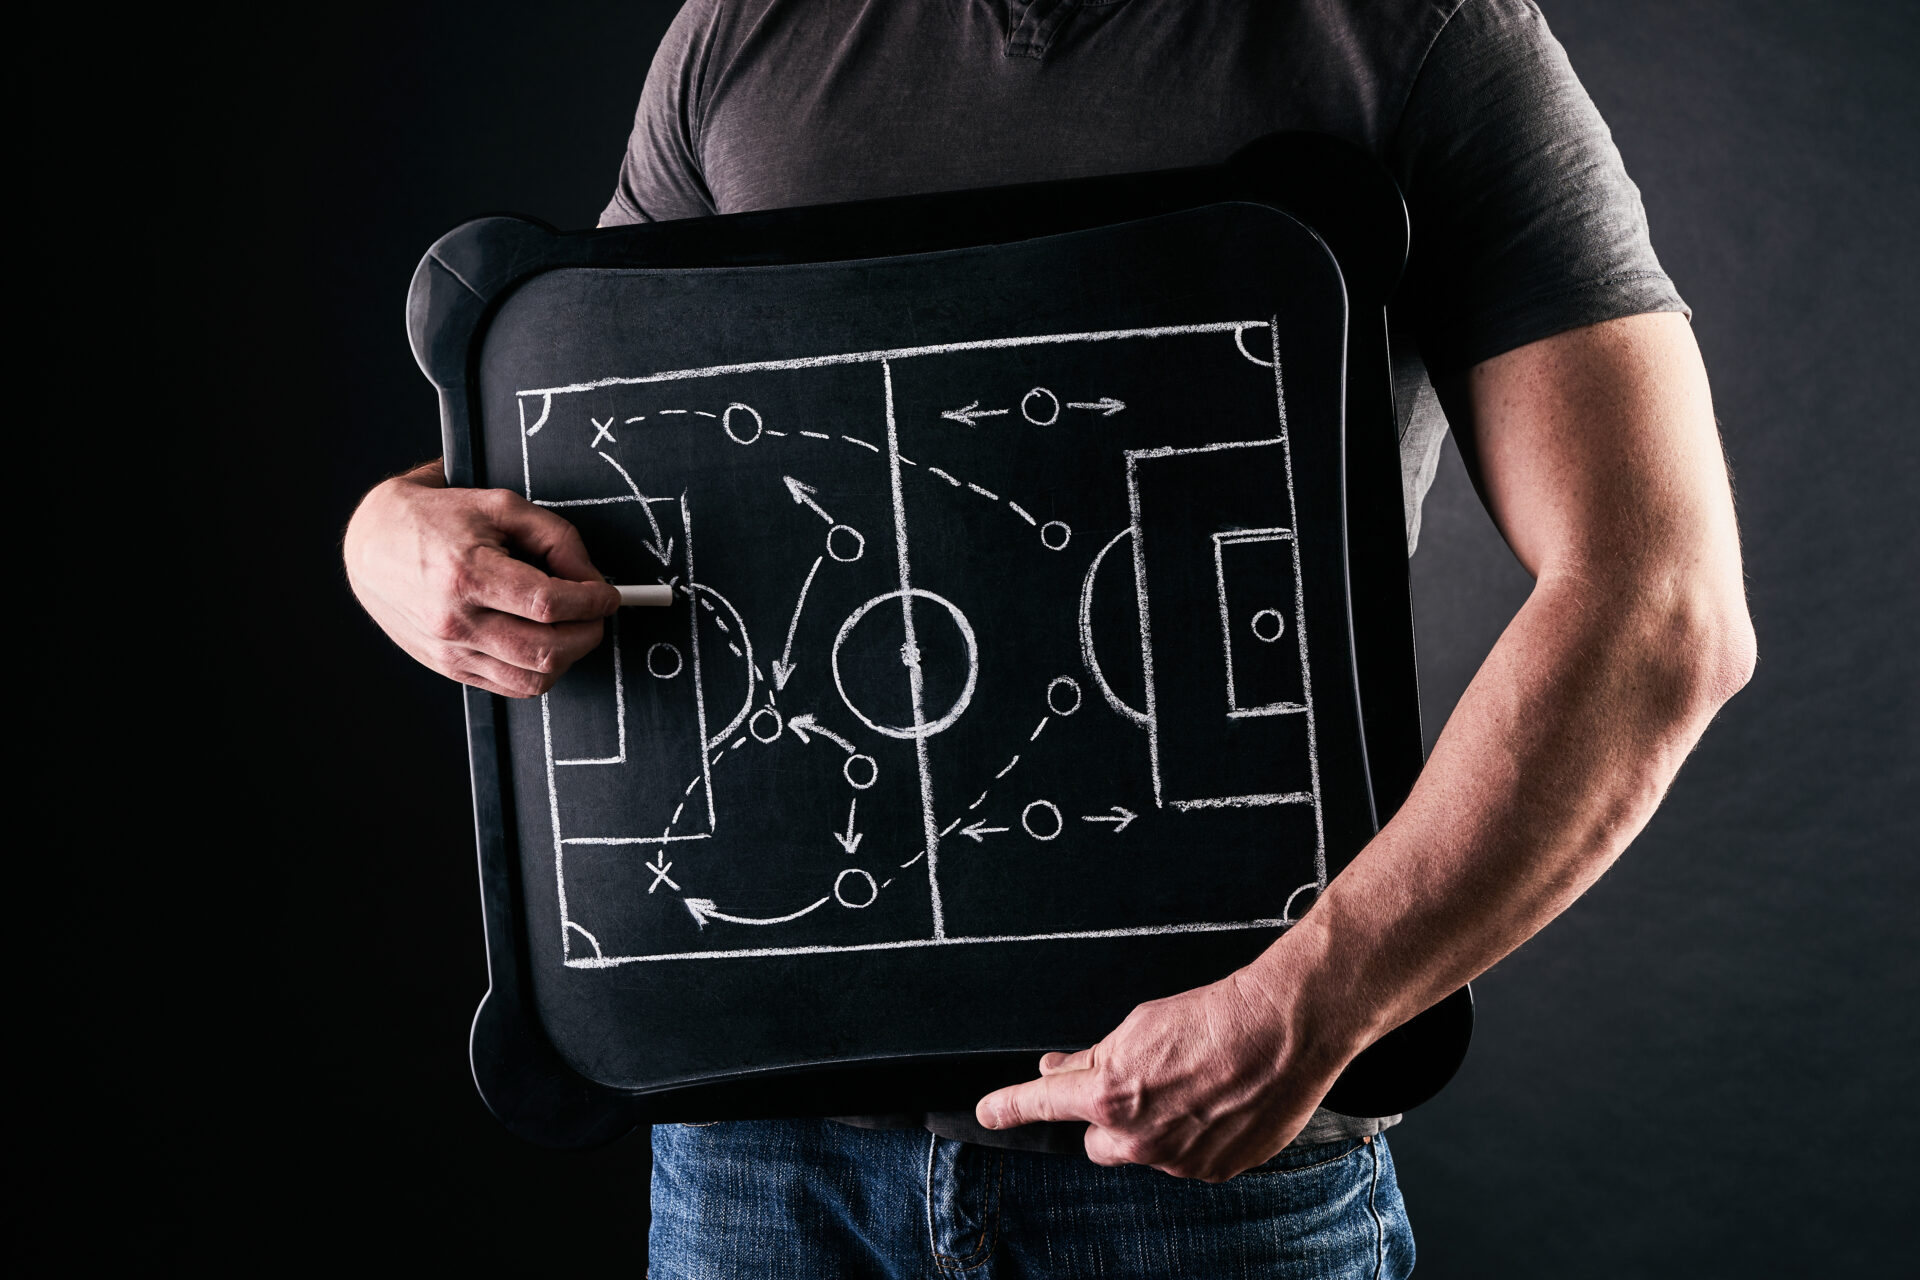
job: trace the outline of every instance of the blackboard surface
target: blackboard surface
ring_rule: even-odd
[[[585,1096],[702,1099],[713,1115],[780,1108],[781,1074],[866,1064],[869,1084],[819,1107],[859,1106],[880,1070],[912,1103],[952,1103],[897,1064],[989,1063],[1011,1077],[1045,1049],[1090,1044],[1141,1001],[1207,982],[1253,957],[1301,913],[1378,826],[1349,607],[1346,450],[1349,302],[1339,262],[1312,229],[1278,209],[1241,200],[1034,238],[883,258],[683,269],[594,263],[523,272],[470,328],[468,377],[449,414],[473,484],[511,489],[567,515],[614,581],[671,585],[672,607],[622,610],[606,643],[537,701],[470,700],[483,856],[493,830],[515,883],[490,883],[489,949],[514,951],[524,1014]]]

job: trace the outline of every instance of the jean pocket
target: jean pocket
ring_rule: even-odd
[[[1343,1138],[1331,1142],[1284,1149],[1271,1159],[1240,1174],[1235,1178],[1281,1176],[1323,1169],[1351,1157],[1367,1147],[1367,1140],[1359,1138]]]

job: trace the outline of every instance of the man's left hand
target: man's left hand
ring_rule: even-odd
[[[1085,1141],[1088,1158],[1101,1165],[1146,1164],[1172,1175],[1218,1182],[1271,1159],[1299,1133],[1351,1054],[1327,1050],[1291,1028],[1294,1022],[1244,969],[1214,984],[1138,1006],[1115,1031],[1087,1050],[1042,1056],[1039,1079],[997,1090],[977,1103],[976,1118],[991,1130],[1042,1121],[1086,1121],[1089,1125]]]

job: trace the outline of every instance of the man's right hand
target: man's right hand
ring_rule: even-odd
[[[360,503],[345,532],[344,553],[349,582],[360,603],[394,642],[424,665],[455,680],[510,697],[531,697],[548,691],[562,673],[602,641],[603,621],[619,607],[619,595],[593,567],[577,530],[567,520],[506,490],[448,489],[439,459],[376,486]],[[509,548],[544,562],[547,571],[509,554]]]

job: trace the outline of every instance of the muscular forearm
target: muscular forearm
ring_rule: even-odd
[[[1754,660],[1733,513],[1704,374],[1690,331],[1679,316],[1654,314],[1573,331],[1488,362],[1442,389],[1489,508],[1538,584],[1461,699],[1408,802],[1301,923],[1248,975],[1277,1000],[1295,1000],[1337,1041],[1368,1042],[1485,969],[1537,931],[1589,887],[1642,828],[1715,711],[1746,681]]]
[[[1034,1119],[1087,1119],[1087,1151],[1096,1162],[1143,1162],[1187,1177],[1224,1178],[1268,1158],[1296,1135],[1347,1062],[1379,1036],[1460,986],[1532,935],[1587,889],[1642,827],[1717,708],[1747,679],[1753,660],[1732,508],[1698,352],[1681,317],[1651,314],[1574,330],[1484,362],[1442,392],[1494,518],[1538,584],[1467,690],[1407,802],[1294,927],[1255,962],[1216,984],[1140,1006],[1102,1042],[1076,1053],[1043,1057],[1040,1078],[988,1094],[976,1109],[983,1123],[1000,1128]]]
[[[1479,974],[1550,921],[1590,886],[1642,828],[1715,711],[1745,681],[1753,651],[1743,612],[1718,595],[1626,564],[1610,573],[1544,577],[1499,641],[1457,707],[1408,801],[1300,923],[1244,974],[1296,1026],[1321,1027],[1328,1051],[1344,1057]]]

